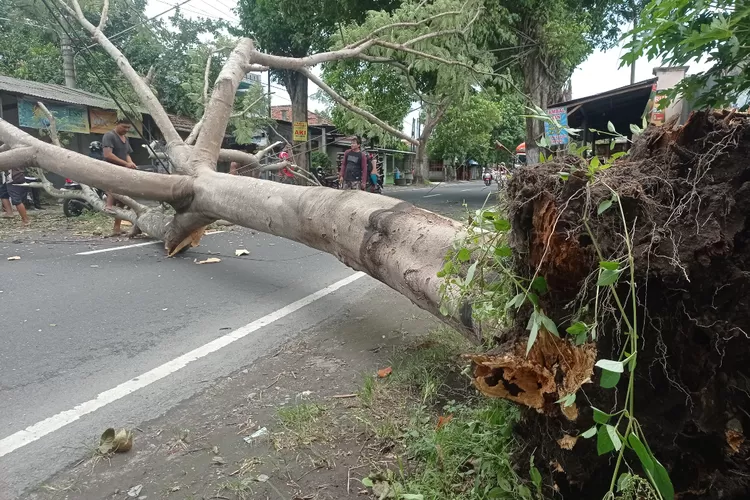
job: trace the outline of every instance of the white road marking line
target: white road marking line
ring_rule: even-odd
[[[71,409],[59,413],[0,440],[0,458],[16,450],[66,426],[80,418],[176,372],[190,363],[217,351],[278,320],[310,304],[363,277],[365,273],[357,272],[312,294],[285,306],[242,327],[123,383],[111,389],[98,394],[96,398],[80,404]]]
[[[91,251],[77,253],[74,255],[82,255],[82,256],[114,251],[132,248],[139,247],[161,243],[160,241],[152,241],[148,242],[128,245],[109,248],[100,249]]]
[[[161,241],[151,241],[142,243],[114,247],[95,250],[77,253],[75,255],[83,256],[114,251],[120,250],[151,245],[161,243]],[[210,235],[222,233],[226,231],[220,230],[208,232],[203,235]]]
[[[440,193],[436,193],[436,194],[427,195],[423,196],[423,198],[427,198],[439,196],[441,195]]]

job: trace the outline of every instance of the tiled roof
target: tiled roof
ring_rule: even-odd
[[[174,126],[177,131],[184,132],[191,132],[196,123],[195,119],[182,115],[167,114],[170,120]]]
[[[271,106],[271,116],[274,120],[290,122],[292,121],[292,108],[289,104],[284,106]],[[319,126],[323,125],[332,126],[332,124],[322,117],[314,112],[308,111],[308,124],[311,126]]]
[[[117,109],[115,103],[110,99],[103,96],[78,89],[69,88],[61,85],[42,83],[33,81],[14,78],[0,75],[0,90],[24,96],[32,96],[38,98],[60,102],[104,109]]]

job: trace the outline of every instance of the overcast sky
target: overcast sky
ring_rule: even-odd
[[[623,51],[620,46],[604,52],[596,51],[582,64],[576,69],[572,77],[573,98],[580,98],[630,84],[630,67],[619,68],[619,59]],[[232,10],[237,4],[237,0],[190,0],[180,9],[189,17],[206,17],[214,19],[222,19],[235,24],[239,22]],[[653,68],[659,66],[659,61],[648,61],[644,58],[636,62],[636,83],[653,77]],[[185,0],[149,0],[146,12],[147,17],[152,17]],[[271,81],[272,105],[283,105],[291,102],[287,93],[281,85]],[[311,97],[320,89],[310,82],[308,93],[310,110],[319,110],[325,108],[324,104]],[[690,66],[689,74],[706,69],[706,64],[697,63]],[[404,122],[404,129],[407,133],[411,132],[412,117],[408,116]],[[267,89],[267,74],[262,74],[263,87]],[[315,68],[314,73],[319,73]]]

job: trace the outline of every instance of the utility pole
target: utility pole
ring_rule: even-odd
[[[59,36],[63,61],[63,70],[65,82],[65,86],[69,88],[76,88],[76,82],[74,62],[74,56],[71,41],[66,32],[61,32]]]

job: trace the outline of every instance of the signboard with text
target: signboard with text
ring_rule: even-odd
[[[550,145],[564,145],[569,143],[569,136],[567,132],[561,128],[556,127],[553,123],[544,122],[545,134]],[[551,108],[547,110],[548,115],[555,119],[560,126],[561,127],[568,127],[568,121],[567,108]]]
[[[293,142],[306,142],[308,139],[308,122],[293,122]]]
[[[114,111],[95,108],[89,108],[90,132],[96,134],[104,134],[114,129],[117,121],[117,113]],[[139,136],[135,129],[131,127],[131,131],[127,134],[129,137],[138,138]],[[142,133],[142,123],[135,120],[135,128]]]
[[[56,126],[58,131],[89,134],[89,127],[88,114],[85,107],[49,103],[45,103],[46,107],[55,118]],[[18,99],[18,112],[19,126],[24,127],[38,129],[47,129],[50,123],[44,113],[37,105],[35,101],[23,99]]]

